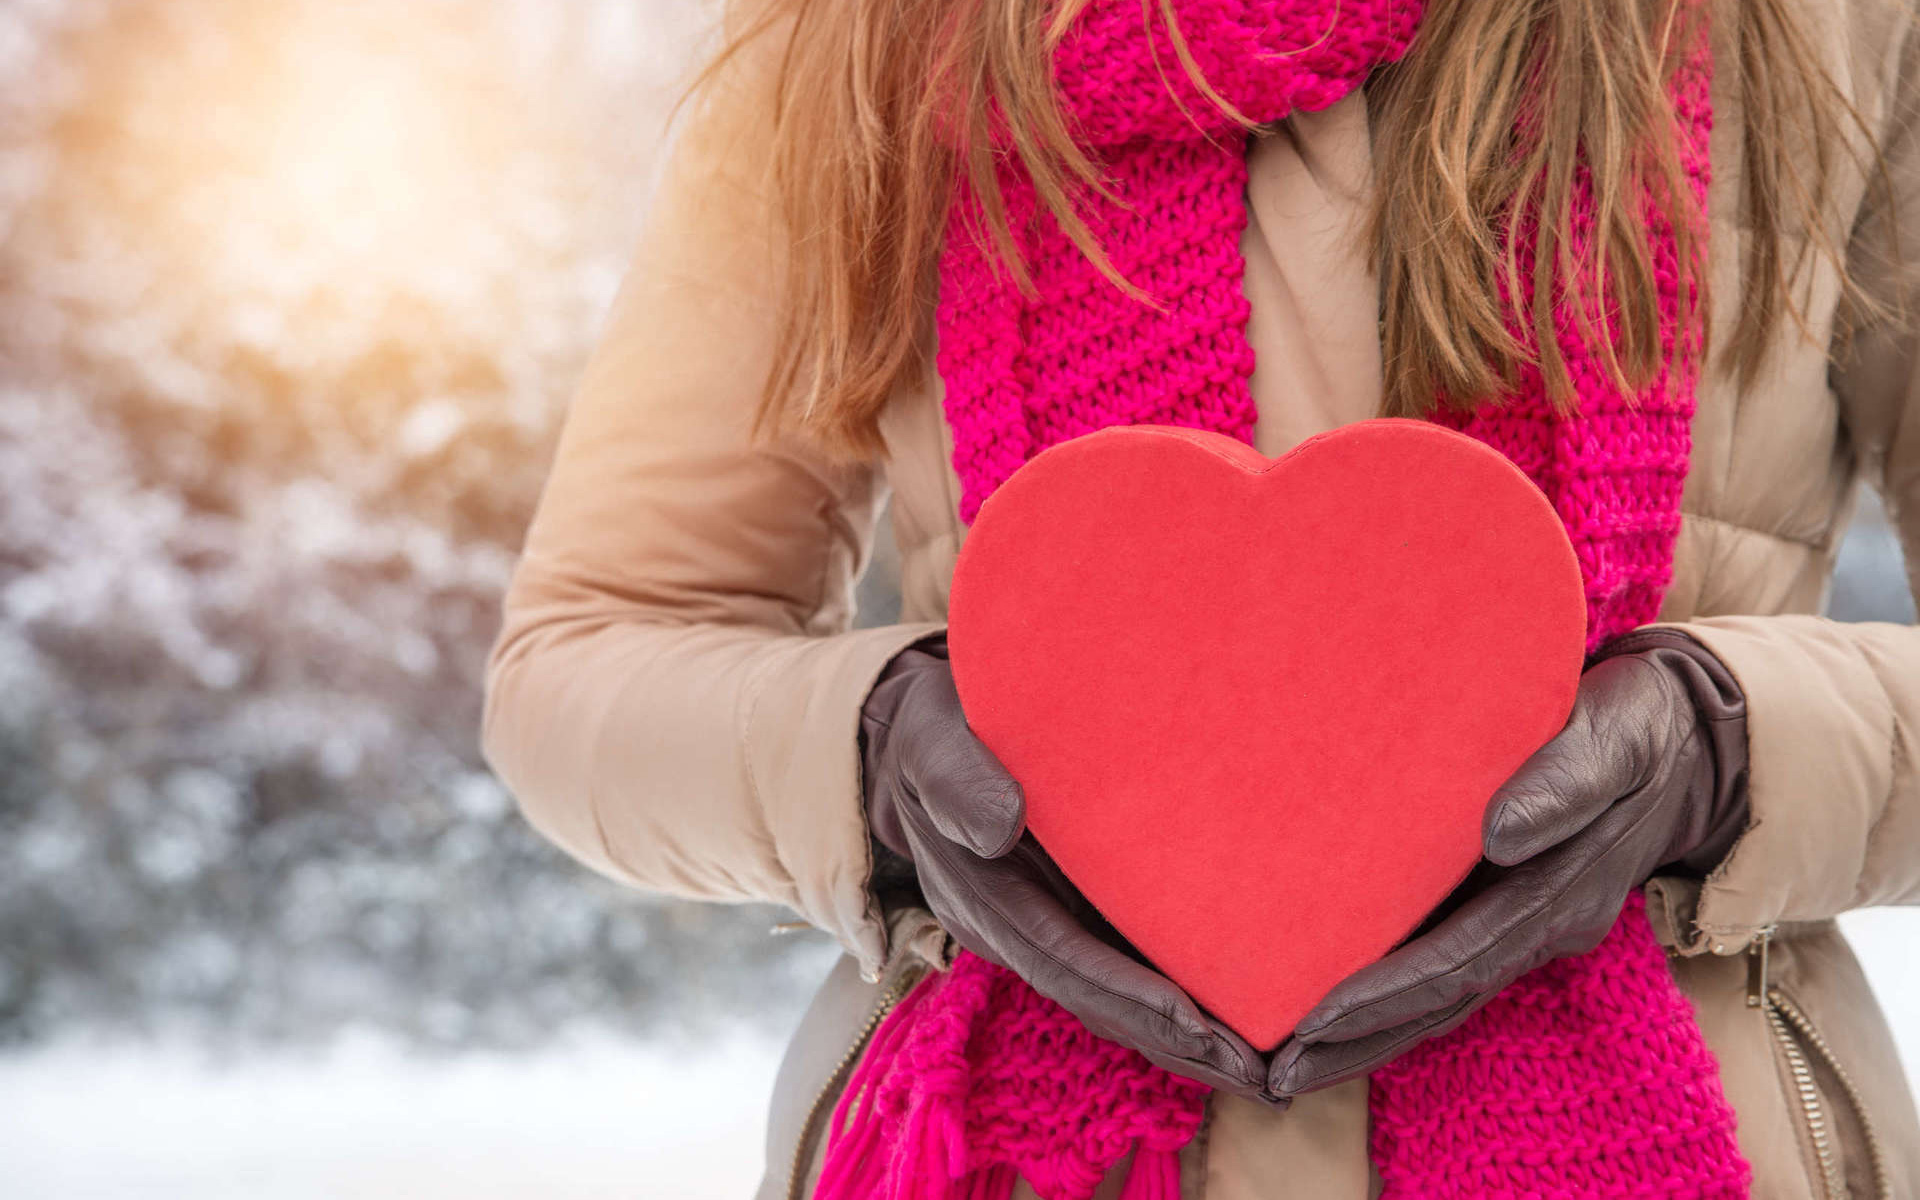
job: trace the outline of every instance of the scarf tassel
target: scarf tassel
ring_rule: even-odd
[[[1178,1149],[1150,1149],[1142,1146],[1136,1153],[1118,1200],[1180,1200],[1180,1177]]]
[[[857,1064],[831,1114],[825,1157],[813,1194],[816,1200],[1010,1200],[1020,1174],[1012,1163],[991,1163],[969,1168],[962,1097],[938,1089],[916,1093],[903,1110],[882,1102],[882,1085],[896,1070],[913,1071],[913,1056],[907,1051],[916,1011],[933,988],[916,988],[883,1020]],[[1137,1145],[1118,1200],[1180,1200],[1179,1148],[1152,1147]]]
[[[881,1101],[881,1084],[897,1069],[910,1069],[906,1043],[914,1025],[912,1015],[930,988],[914,988],[881,1023],[849,1080],[832,1114],[826,1156],[813,1194],[816,1200],[1009,1200],[1017,1177],[1011,1166],[997,1164],[970,1171],[966,1168],[967,1147],[959,1098],[938,1093],[917,1095],[901,1113]]]

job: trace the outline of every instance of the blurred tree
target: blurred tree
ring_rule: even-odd
[[[579,1018],[641,1028],[787,1014],[826,951],[819,943],[767,936],[775,913],[678,904],[626,893],[566,861],[522,824],[476,753],[480,672],[500,597],[565,404],[638,227],[668,108],[713,16],[708,6],[653,0],[427,0],[173,0],[157,4],[45,3],[0,8],[0,849],[0,1039],[36,1038],[67,1024],[190,1025],[220,1036],[295,1038],[366,1022],[440,1044],[529,1042]]]

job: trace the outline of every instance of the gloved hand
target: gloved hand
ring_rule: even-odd
[[[1177,985],[1138,959],[1025,831],[1025,804],[1020,786],[966,724],[941,638],[896,655],[866,700],[862,717],[863,783],[870,828],[880,845],[911,860],[925,902],[960,945],[1017,973],[1035,989],[1072,1012],[1095,1034],[1135,1049],[1170,1070],[1222,1090],[1255,1096],[1268,1078],[1264,1056],[1204,1012]]]
[[[1745,697],[1728,670],[1699,643],[1679,631],[1650,629],[1626,635],[1603,647],[1583,676],[1565,729],[1527,760],[1490,802],[1483,825],[1485,860],[1427,929],[1339,985],[1306,1016],[1272,1061],[1269,1088],[1288,1097],[1371,1071],[1426,1038],[1448,1032],[1513,980],[1552,959],[1587,952],[1610,932],[1630,892],[1663,867],[1704,875],[1719,864],[1747,824]]]

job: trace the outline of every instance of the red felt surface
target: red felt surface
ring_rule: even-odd
[[[1498,451],[1424,421],[1374,420],[1334,429],[1273,460],[1224,435],[1149,425],[1109,429],[1051,447],[1023,467],[986,502],[964,545],[953,582],[948,643],[968,721],[1027,790],[1030,829],[1092,902],[1162,970],[1259,1049],[1273,1048],[1336,981],[1385,953],[1441,901],[1479,858],[1482,810],[1498,785],[1566,722],[1582,668],[1585,614],[1580,572],[1562,526],[1542,493]]]

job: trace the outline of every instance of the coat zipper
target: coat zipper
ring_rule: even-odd
[[[853,1040],[808,1107],[791,1159],[787,1195],[790,1200],[801,1200],[806,1162],[824,1113],[830,1110],[829,1100],[837,1097],[856,1063],[882,1021],[921,978],[924,972],[907,970],[884,990],[867,1015]]]
[[[1834,1153],[1834,1131],[1816,1084],[1809,1052],[1830,1070],[1859,1125],[1865,1140],[1875,1200],[1892,1200],[1891,1182],[1886,1169],[1883,1151],[1859,1090],[1811,1019],[1789,996],[1768,981],[1768,952],[1773,928],[1762,929],[1749,947],[1747,1006],[1763,1009],[1771,1032],[1785,1057],[1812,1141],[1820,1171],[1825,1200],[1845,1200],[1849,1192]]]

